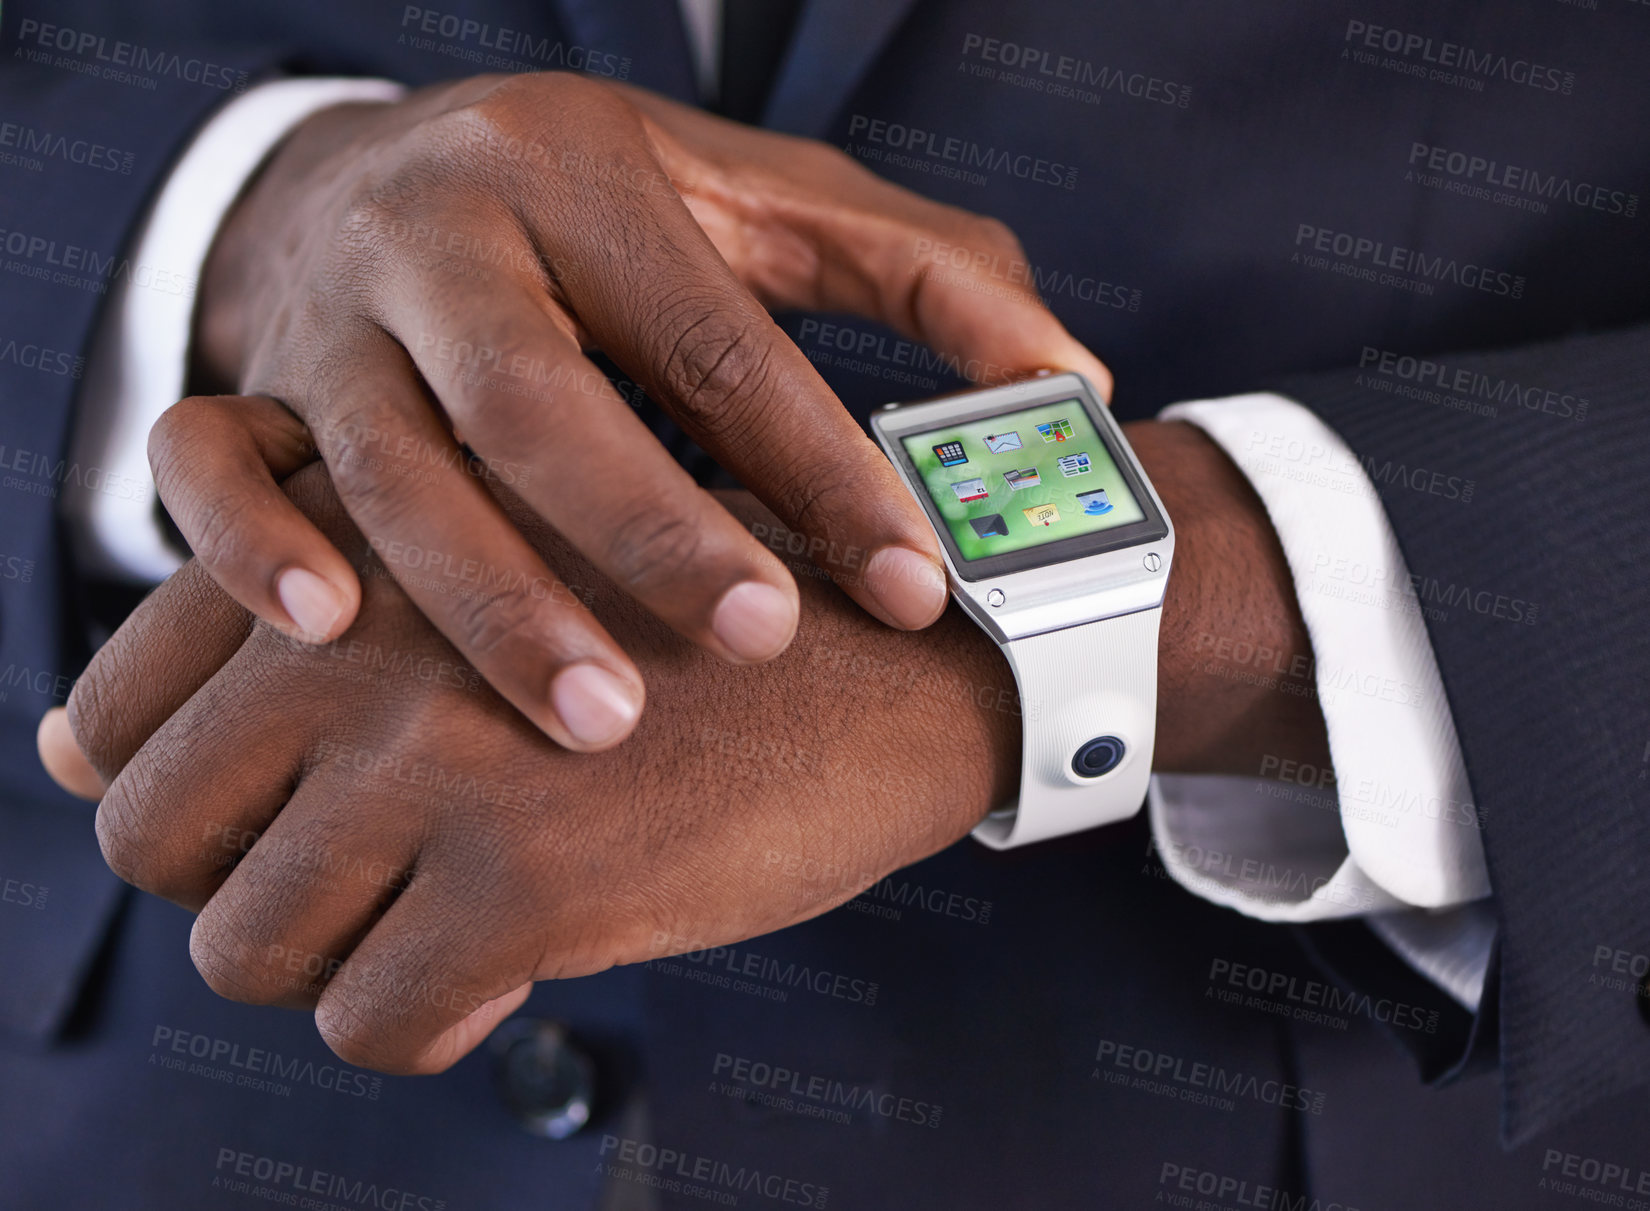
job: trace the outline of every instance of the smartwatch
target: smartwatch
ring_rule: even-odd
[[[1016,677],[1024,738],[1018,802],[990,813],[973,834],[990,847],[1004,849],[1132,817],[1145,800],[1154,746],[1159,621],[1174,548],[1174,529],[1148,478],[1109,411],[1081,375],[1044,373],[1019,383],[886,407],[871,417],[872,432],[935,527],[943,550],[952,594],[961,607],[1001,648]]]

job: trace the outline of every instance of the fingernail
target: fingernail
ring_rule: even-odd
[[[608,744],[628,733],[638,719],[639,707],[634,692],[627,684],[605,669],[590,663],[576,663],[561,670],[551,681],[551,702],[557,714],[572,736],[582,744],[597,746]]]
[[[889,546],[878,550],[867,563],[866,582],[871,593],[896,624],[907,629],[919,629],[934,621],[946,606],[948,595],[944,573],[932,560],[908,548]]]
[[[797,605],[780,589],[760,581],[746,581],[736,585],[723,594],[713,612],[712,629],[719,640],[740,659],[755,663],[765,661],[779,654],[789,643],[795,631],[798,615]]]
[[[312,642],[328,638],[334,625],[345,608],[345,600],[332,585],[321,577],[301,567],[291,567],[279,574],[276,581],[277,596],[283,608],[305,639]]]

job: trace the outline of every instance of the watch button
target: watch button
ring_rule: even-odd
[[[1006,602],[1006,594],[1000,589],[993,588],[987,593],[987,601],[990,606],[995,607],[1000,607]]]
[[[1078,749],[1071,762],[1072,771],[1080,777],[1097,778],[1111,771],[1121,762],[1126,750],[1125,742],[1114,736],[1103,736],[1090,739]]]
[[[1148,552],[1143,559],[1143,564],[1146,570],[1150,572],[1155,572],[1159,570],[1162,565],[1161,557],[1155,552]]]

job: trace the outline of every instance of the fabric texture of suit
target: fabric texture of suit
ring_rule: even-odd
[[[1598,950],[1650,955],[1650,894],[1642,886],[1650,710],[1644,695],[1650,513],[1637,490],[1650,446],[1645,224],[1650,98],[1641,84],[1650,31],[1637,12],[1555,6],[1512,16],[1488,3],[1201,6],[1196,13],[1039,0],[1006,10],[985,0],[807,3],[763,123],[836,143],[900,184],[1009,222],[1049,306],[1117,373],[1119,414],[1141,417],[1174,400],[1279,384],[1340,432],[1377,485],[1423,599],[1440,594],[1428,624],[1479,805],[1502,924],[1498,979],[1474,1023],[1351,924],[1306,930],[1307,945],[1346,982],[1433,1013],[1434,1031],[1392,1030],[1433,1076],[1496,1061],[1506,1140],[1638,1166],[1645,1116],[1631,1091],[1650,1076],[1650,1034],[1637,993],[1599,979]],[[538,989],[532,1007],[568,1017],[636,1069],[597,1126],[621,1136],[641,1113],[659,1143],[812,1178],[841,1206],[1137,1205],[1162,1192],[1161,1164],[1179,1162],[1367,1206],[1547,1206],[1546,1172],[1530,1150],[1495,1154],[1494,1085],[1480,1078],[1428,1095],[1382,1065],[1390,1044],[1363,1018],[1338,1031],[1214,1003],[1206,973],[1217,958],[1322,978],[1286,933],[1208,908],[1157,878],[1141,827],[1129,826],[1005,856],[960,846],[903,876],[994,902],[990,926],[841,911],[747,948],[881,984],[876,1008],[795,994],[781,1008],[657,969]],[[326,1059],[305,1018],[216,1003],[188,970],[183,914],[124,894],[98,858],[88,811],[51,788],[33,759],[33,726],[87,657],[88,631],[54,517],[80,356],[98,316],[98,292],[49,280],[71,244],[113,261],[186,137],[239,82],[274,72],[385,76],[419,84],[480,70],[572,65],[691,101],[694,75],[671,0],[464,0],[439,14],[533,38],[487,52],[472,34],[424,34],[403,5],[72,2],[8,4],[0,34],[4,118],[131,152],[131,171],[101,172],[45,155],[42,167],[0,166],[6,274],[0,282],[0,397],[8,543],[32,574],[0,580],[2,871],[52,889],[43,909],[0,922],[7,1206],[98,1205],[87,1175],[70,1173],[80,1132],[131,1139],[117,1170],[148,1206],[212,1205],[216,1147],[263,1148],[348,1172],[388,1165],[403,1188],[446,1193],[452,1206],[605,1199],[595,1132],[553,1154],[454,1110],[487,1103],[481,1055],[364,1117],[340,1101],[259,1096],[147,1065],[156,1026],[199,1021],[203,1033]],[[915,1095],[946,1110],[927,1135],[876,1115],[840,1127],[708,1092],[716,1056],[735,1048]],[[1098,1051],[1106,1041],[1324,1094],[1320,1114],[1256,1102],[1226,1112],[1168,1093],[1108,1083]],[[1477,88],[1415,78],[1403,53],[1366,55],[1358,22],[1553,68],[1554,89],[1517,82],[1515,68],[1479,70]],[[842,357],[785,323],[854,412],[952,385],[891,383],[892,359]],[[956,176],[865,137],[872,118],[1007,152],[1007,166]],[[1502,188],[1519,206],[1471,195],[1472,183],[1426,167],[1432,147],[1534,169],[1569,189]],[[1470,390],[1440,390],[1381,369],[1383,352],[1470,372]],[[1357,1144],[1402,1122],[1418,1159],[1411,1173],[1383,1170]],[[153,88],[94,77],[120,40],[150,50]],[[1027,50],[1106,69],[1073,97],[1026,60]],[[1070,167],[1069,187],[1017,176],[1021,155]],[[706,479],[715,472],[662,420],[659,432]],[[65,46],[20,33],[29,20],[73,31]],[[1536,606],[1532,622],[1501,617],[1496,598]],[[1576,181],[1604,191],[1606,207],[1576,202]],[[165,57],[215,68],[209,85]]]

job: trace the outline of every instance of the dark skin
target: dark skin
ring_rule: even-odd
[[[527,540],[587,592],[590,610],[647,668],[655,704],[630,742],[605,754],[573,755],[556,746],[486,685],[374,561],[316,466],[289,481],[290,497],[362,573],[363,606],[343,645],[305,646],[252,618],[192,563],[148,598],[78,681],[67,710],[74,738],[108,788],[98,811],[98,836],[112,868],[128,881],[198,912],[191,953],[211,987],[232,999],[313,1009],[323,1037],[345,1061],[396,1073],[439,1072],[465,1054],[524,999],[531,983],[743,939],[822,913],[892,871],[958,841],[989,810],[1013,797],[1019,770],[1019,716],[991,705],[1013,679],[995,646],[954,608],[929,630],[907,634],[881,627],[821,579],[801,578],[801,625],[787,653],[757,668],[734,669],[674,633],[584,563],[515,501],[500,500]],[[1286,564],[1258,499],[1224,454],[1191,426],[1150,422],[1126,427],[1177,528],[1177,551],[1161,624],[1157,770],[1255,773],[1264,754],[1326,765],[1328,744],[1314,700],[1234,677],[1209,661],[1210,635],[1271,649],[1285,663],[1311,655]],[[77,758],[59,715],[41,733],[47,767],[71,783]],[[774,520],[751,497],[726,493],[720,503],[745,523]]]
[[[599,347],[789,527],[859,558],[825,569],[848,595],[886,624],[919,629],[939,616],[947,600],[936,537],[888,464],[768,312],[786,308],[856,314],[886,323],[996,381],[1050,365],[1080,371],[1108,394],[1110,374],[1041,304],[1024,273],[997,281],[1025,255],[1001,222],[926,200],[878,178],[834,147],[733,124],[634,88],[568,73],[476,77],[417,90],[395,104],[340,105],[303,122],[262,170],[221,229],[201,279],[194,346],[199,386],[277,399],[305,422],[351,519],[381,547],[429,546],[492,570],[499,585],[552,585],[542,595],[507,586],[479,601],[434,592],[399,560],[387,566],[433,623],[516,709],[564,747],[594,752],[622,741],[642,712],[645,680],[625,646],[554,586],[568,572],[525,541],[477,479],[463,474],[459,435],[570,547],[678,633],[729,663],[759,663],[782,652],[797,623],[795,577],[674,462],[585,353]],[[221,461],[189,507],[167,502],[193,551],[223,588],[266,621],[297,637],[328,642],[350,625],[361,593],[349,562],[285,502],[256,458]],[[162,424],[151,438],[157,465],[171,458],[212,402],[196,400],[190,425]]]

